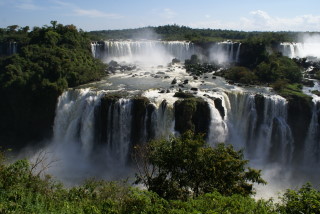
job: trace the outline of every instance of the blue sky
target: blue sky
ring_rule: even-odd
[[[261,31],[320,31],[320,0],[206,0],[95,0],[0,0],[0,27],[2,28],[16,24],[20,26],[37,26],[50,25],[50,20],[55,20],[63,24],[73,24],[86,31],[97,30],[131,28],[172,24],[182,25],[199,28],[228,29],[250,31],[256,30]]]

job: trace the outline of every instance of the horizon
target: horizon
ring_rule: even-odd
[[[4,28],[11,25],[28,26],[32,27],[39,26],[50,25],[50,21],[55,20],[64,25],[72,24],[85,31],[115,30],[140,28],[144,27],[170,25],[186,26],[195,29],[215,29],[241,31],[250,32],[254,31],[269,32],[289,31],[290,32],[320,32],[320,13],[317,8],[320,6],[320,2],[315,0],[297,1],[281,0],[283,1],[272,0],[265,2],[257,2],[253,0],[244,0],[240,2],[232,0],[227,0],[222,3],[216,0],[203,0],[195,2],[187,0],[182,3],[175,1],[164,0],[160,2],[154,1],[139,0],[135,1],[122,0],[115,2],[108,2],[101,0],[97,0],[89,2],[82,0],[77,1],[73,0],[0,0],[0,27]]]

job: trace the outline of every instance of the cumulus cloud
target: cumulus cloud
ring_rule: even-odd
[[[208,20],[201,22],[190,23],[191,27],[196,27],[211,28],[243,30],[250,31],[254,30],[261,31],[320,31],[320,16],[316,16],[311,14],[305,15],[301,15],[293,17],[278,17],[272,16],[268,13],[264,11],[260,10],[256,10],[250,12],[247,17],[242,17],[237,20],[231,22],[227,22],[220,20]]]

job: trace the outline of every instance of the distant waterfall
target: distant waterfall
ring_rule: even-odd
[[[281,43],[279,47],[279,51],[285,56],[289,57],[290,58],[296,58],[315,57],[320,57],[320,43],[318,42],[313,42],[299,43],[295,43],[283,42],[285,43]]]
[[[240,51],[241,43],[239,43],[236,54],[235,62],[239,63],[240,61],[239,62]]]
[[[10,42],[9,45],[8,51],[8,55],[16,54],[17,52],[17,50],[18,46],[16,42]]]
[[[232,63],[239,62],[239,58],[240,52],[241,43],[237,43],[230,41],[227,41],[223,42],[215,43],[214,46],[213,44],[209,51],[209,61],[211,61],[218,64]],[[236,48],[236,52],[235,50]]]
[[[143,57],[145,61],[145,59],[149,59],[148,61],[154,62],[159,64],[168,63],[174,58],[184,61],[185,59],[189,59],[192,55],[197,53],[197,50],[193,43],[189,42],[181,41],[155,41],[143,40],[139,41],[125,40],[123,41],[109,41],[94,43],[91,44],[93,55],[94,57],[99,58],[107,62],[113,60],[120,61],[133,62],[140,61]]]

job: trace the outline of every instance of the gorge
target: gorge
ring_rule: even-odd
[[[53,139],[49,146],[64,163],[62,168],[52,169],[53,174],[59,175],[66,182],[73,182],[86,174],[111,178],[125,177],[132,173],[131,162],[131,154],[135,146],[152,140],[179,134],[189,129],[199,133],[206,133],[207,142],[212,146],[222,141],[244,150],[245,158],[249,159],[252,166],[263,169],[268,173],[274,168],[281,170],[269,178],[276,182],[286,182],[286,188],[306,180],[319,173],[319,118],[319,97],[310,93],[318,84],[310,88],[304,87],[304,92],[313,97],[311,103],[299,98],[288,100],[276,94],[268,87],[250,86],[244,87],[230,84],[223,78],[215,75],[216,70],[196,77],[185,70],[182,63],[172,63],[172,59],[186,60],[196,53],[203,60],[220,62],[221,67],[241,61],[241,43],[224,42],[215,44],[206,50],[189,42],[139,41],[107,41],[91,43],[92,55],[114,66],[106,79],[65,91],[59,98],[53,128]],[[283,179],[284,174],[289,175],[289,180]],[[297,176],[299,174],[297,181],[293,181]]]

